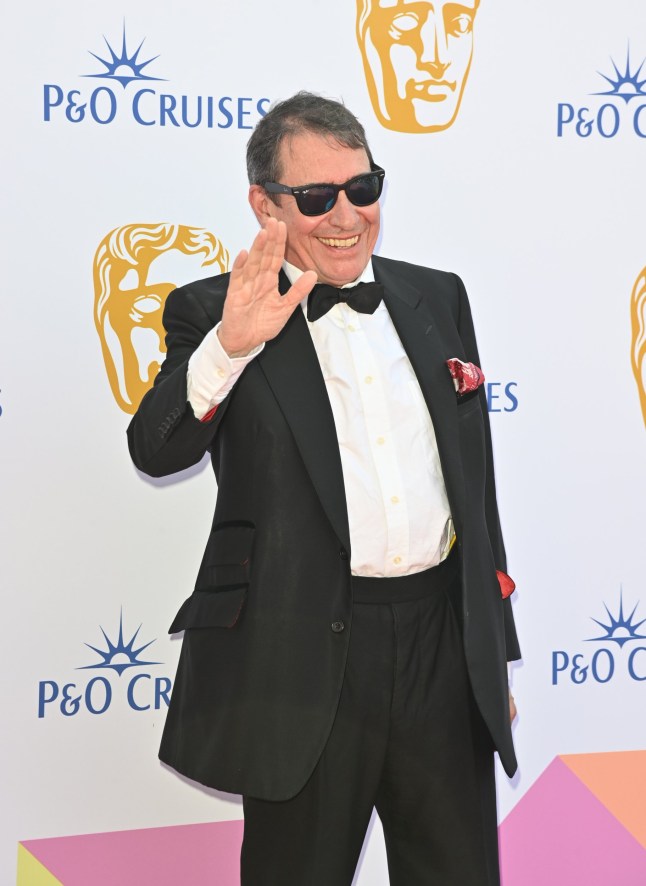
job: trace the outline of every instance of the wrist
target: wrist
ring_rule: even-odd
[[[253,348],[244,349],[239,346],[232,345],[227,339],[226,332],[223,334],[222,329],[222,325],[220,325],[216,332],[219,341],[224,351],[230,359],[243,358],[249,356]]]

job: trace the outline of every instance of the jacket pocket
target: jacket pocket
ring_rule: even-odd
[[[234,589],[215,594],[210,592],[196,591],[184,602],[174,619],[169,629],[169,635],[186,629],[215,627],[232,628],[239,619],[246,600],[247,592],[246,587],[239,587]]]
[[[229,524],[219,524],[212,532],[207,545],[195,586],[195,591],[219,592],[248,584],[250,579],[252,550],[255,528],[252,524],[233,523]]]

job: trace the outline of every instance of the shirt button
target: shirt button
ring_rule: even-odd
[[[393,558],[393,563],[396,564],[400,564],[402,560],[403,559],[399,556],[397,556]]]
[[[378,445],[383,445],[385,442],[385,438],[381,436],[379,437],[378,437],[376,441]]]
[[[340,633],[344,631],[345,626],[343,621],[336,621],[331,624],[332,631],[336,633]]]
[[[355,331],[355,329],[354,325],[350,324],[347,327],[348,331],[353,332]]]
[[[225,376],[225,371],[221,368],[217,370],[217,374],[219,378],[224,378]]]
[[[391,503],[395,504],[399,503],[400,500],[398,496],[392,496],[391,499]]]
[[[373,377],[371,376],[366,376],[364,380],[366,384],[371,384],[373,381]]]

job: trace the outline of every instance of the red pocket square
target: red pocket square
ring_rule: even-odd
[[[456,393],[461,396],[475,390],[482,385],[485,380],[483,372],[476,364],[462,361],[458,358],[451,358],[445,361],[454,382]]]
[[[502,597],[505,599],[513,593],[516,587],[515,583],[510,576],[500,570],[496,570],[497,577],[499,582]]]

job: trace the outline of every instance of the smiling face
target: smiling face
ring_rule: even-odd
[[[380,211],[378,202],[366,207],[357,207],[350,203],[345,192],[341,191],[333,208],[324,215],[312,217],[303,215],[298,209],[295,198],[290,195],[280,195],[274,203],[260,185],[252,185],[249,194],[250,203],[261,226],[269,216],[284,221],[287,228],[286,260],[302,270],[315,270],[319,281],[339,286],[356,280],[369,262],[379,234]],[[280,183],[293,187],[317,183],[342,184],[355,176],[370,171],[370,163],[365,150],[348,148],[329,138],[311,132],[304,132],[283,141],[280,150]]]
[[[373,107],[381,123],[388,128],[403,132],[433,132],[449,128],[457,116],[472,57],[473,45],[473,24],[479,0],[463,0],[459,3],[442,0],[357,0],[358,11],[357,32]]]

